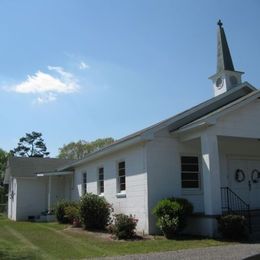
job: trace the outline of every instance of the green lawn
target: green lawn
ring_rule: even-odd
[[[95,235],[84,232],[80,233],[74,232],[70,230],[66,230],[67,225],[62,225],[55,223],[42,223],[14,222],[10,221],[0,215],[0,259],[80,259],[90,257],[110,256],[161,251],[177,250],[179,249],[203,247],[224,245],[224,242],[211,239],[203,239],[167,240],[161,237],[157,237],[152,240],[128,241],[112,241],[106,238],[96,237]]]

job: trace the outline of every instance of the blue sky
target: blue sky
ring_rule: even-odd
[[[214,92],[209,77],[216,72],[216,39],[217,19],[222,18],[235,68],[245,72],[243,79],[260,88],[260,4],[259,0],[242,1],[170,0],[130,0],[126,1],[86,0],[31,0],[19,1],[1,0],[0,5],[0,30],[1,34],[0,49],[0,116],[1,120],[0,137],[0,147],[8,151],[16,146],[18,139],[27,132],[38,131],[42,133],[51,156],[56,156],[59,148],[64,144],[81,139],[90,141],[100,137],[110,137],[119,138],[153,124],[212,97]]]

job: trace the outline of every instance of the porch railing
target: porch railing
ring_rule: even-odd
[[[250,205],[246,203],[243,199],[228,187],[221,187],[221,198],[222,210],[223,214],[232,214],[241,215],[245,217],[246,217],[249,230],[251,233],[251,222]]]

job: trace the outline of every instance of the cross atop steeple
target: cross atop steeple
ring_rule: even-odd
[[[223,70],[227,70],[234,71],[234,68],[233,63],[228,45],[223,27],[222,26],[223,24],[220,19],[217,24],[219,25],[217,36],[217,72],[219,72]]]
[[[220,28],[221,28],[223,24],[219,18],[219,20],[217,24],[217,26],[218,24]]]
[[[223,26],[223,24],[220,19],[217,24],[218,25],[217,34],[217,73],[212,76],[209,78],[213,81],[214,89],[215,96],[216,96],[225,92],[237,86],[241,83],[241,76],[244,72],[235,71],[230,51],[228,45],[225,33]]]

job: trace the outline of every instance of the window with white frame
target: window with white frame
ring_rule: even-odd
[[[104,192],[104,168],[102,167],[101,166],[98,170],[98,194],[103,194]]]
[[[182,188],[187,189],[198,189],[200,186],[200,178],[199,165],[199,161],[198,156],[182,156],[181,159],[181,174]]]
[[[82,195],[85,195],[87,192],[87,173],[85,172],[83,173],[82,174]]]
[[[118,163],[118,192],[124,192],[126,189],[126,184],[125,167],[125,161],[122,161]]]

